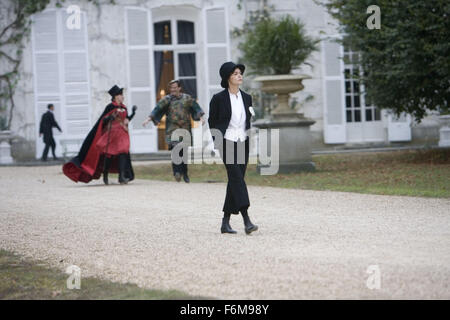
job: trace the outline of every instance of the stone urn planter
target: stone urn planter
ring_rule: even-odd
[[[302,90],[304,87],[301,81],[312,78],[306,75],[275,75],[271,76],[261,76],[254,79],[256,81],[261,82],[261,91],[277,95],[277,107],[272,111],[270,119],[263,119],[254,122],[254,126],[260,129],[279,129],[279,141],[270,143],[278,143],[279,150],[278,169],[278,173],[285,173],[305,171],[315,171],[315,165],[312,161],[311,152],[311,145],[310,126],[316,122],[310,119],[305,118],[303,113],[299,113],[290,109],[288,105],[290,94]],[[268,166],[260,163],[258,165],[258,172],[263,167]]]
[[[439,140],[439,146],[442,147],[450,147],[450,114],[445,114],[447,115],[440,115],[439,118],[440,127],[439,132],[440,139]]]
[[[0,164],[11,164],[13,163],[13,159],[11,156],[11,148],[10,141],[13,137],[12,131],[8,130],[3,130],[5,131],[0,131]]]
[[[307,75],[289,75],[280,75],[260,76],[255,78],[254,80],[261,83],[261,90],[267,93],[276,94],[277,102],[277,106],[272,112],[272,114],[289,113],[293,112],[289,107],[289,102],[290,94],[304,89],[302,82],[305,79],[311,79],[311,77]]]

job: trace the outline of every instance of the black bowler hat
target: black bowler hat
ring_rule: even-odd
[[[230,76],[234,71],[236,68],[240,69],[242,74],[244,74],[245,68],[245,66],[241,64],[236,64],[233,62],[225,62],[220,68],[219,72],[221,79],[222,77],[221,86],[224,88],[228,88],[228,80]]]
[[[113,98],[118,95],[123,94],[123,88],[120,88],[116,85],[114,85],[108,92]]]

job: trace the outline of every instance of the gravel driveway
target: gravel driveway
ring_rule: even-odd
[[[60,166],[44,167],[0,167],[0,247],[43,261],[62,270],[72,264],[79,266],[83,276],[94,276],[115,281],[136,283],[140,286],[158,289],[177,289],[191,294],[227,299],[357,299],[402,298],[411,299],[450,299],[450,199],[368,195],[341,192],[296,190],[249,186],[251,202],[250,217],[261,229],[249,236],[245,235],[241,216],[232,216],[231,223],[238,235],[220,234],[221,208],[225,194],[225,184],[209,184],[137,180],[127,185],[104,186],[100,180],[87,184],[75,184],[63,175]],[[380,289],[369,289],[366,283],[370,275],[367,271],[372,264],[379,268],[381,279]]]

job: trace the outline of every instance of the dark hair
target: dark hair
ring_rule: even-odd
[[[175,80],[171,80],[168,84],[168,86],[172,85],[172,84],[176,83],[178,87],[181,87],[181,83],[180,80],[176,79]]]
[[[54,107],[54,105],[52,104],[48,104],[47,107],[47,109],[51,109],[49,108]]]

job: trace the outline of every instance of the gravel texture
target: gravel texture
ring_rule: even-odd
[[[238,235],[220,234],[221,209],[225,195],[225,183],[209,184],[136,180],[127,185],[103,186],[101,179],[87,184],[75,184],[63,175],[60,166],[43,167],[0,167],[0,247],[47,263],[62,270],[72,264],[80,266],[82,276],[94,276],[115,281],[136,283],[140,286],[157,289],[176,289],[195,295],[229,299],[450,299],[450,199],[369,195],[339,192],[299,190],[249,186],[251,204],[249,215],[260,229],[249,236],[245,235],[241,216],[232,216],[231,223]],[[381,273],[381,289],[369,289],[366,283],[370,275],[367,270],[370,265],[377,265]]]

